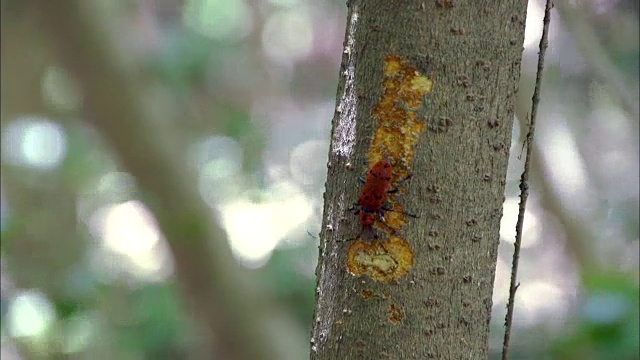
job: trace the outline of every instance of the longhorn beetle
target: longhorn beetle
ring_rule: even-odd
[[[360,177],[360,179],[364,184],[357,203],[350,210],[355,210],[353,214],[358,214],[362,228],[360,235],[373,233],[373,239],[377,238],[373,230],[373,225],[378,218],[381,224],[396,234],[397,230],[385,223],[384,212],[389,211],[396,211],[411,217],[417,217],[416,215],[392,209],[384,205],[386,204],[388,194],[398,192],[398,188],[392,189],[392,173],[393,167],[390,159],[384,159],[375,163],[373,167],[366,173],[366,178]],[[401,181],[407,180],[410,176],[409,175]]]

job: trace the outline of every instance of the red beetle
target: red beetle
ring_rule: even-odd
[[[385,206],[387,199],[389,193],[395,193],[399,189],[392,189],[392,174],[393,166],[390,159],[385,159],[377,162],[368,172],[365,178],[360,178],[364,183],[357,204],[358,208],[355,213],[358,214],[362,228],[360,235],[361,237],[367,234],[366,239],[377,238],[373,229],[374,224],[378,218],[381,224],[390,229],[395,233],[397,231],[385,223],[384,216],[384,211],[396,211]],[[402,212],[404,214],[409,216],[416,217],[415,215]],[[409,178],[407,176],[403,181]]]

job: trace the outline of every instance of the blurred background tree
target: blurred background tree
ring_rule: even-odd
[[[306,234],[319,232],[330,127],[344,35],[346,9],[342,1],[146,0],[113,2],[101,0],[109,5],[105,15],[127,56],[123,61],[136,63],[137,77],[162,86],[145,88],[165,94],[163,98],[174,112],[168,115],[182,120],[171,133],[187,142],[185,165],[198,176],[192,185],[211,212],[211,221],[224,227],[234,258],[286,311],[278,323],[284,334],[294,334],[290,354],[306,354],[313,306],[317,240]],[[126,172],[96,126],[84,91],[53,54],[51,40],[29,1],[1,1],[1,83],[2,169],[0,190],[2,355],[4,359],[160,359],[197,358],[211,345],[189,319],[176,288],[175,259],[149,208],[153,207],[137,179]],[[511,354],[512,359],[632,359],[638,357],[639,125],[639,50],[638,1],[593,1],[557,2],[550,36],[536,144],[538,153],[525,227]],[[521,142],[513,142],[495,287],[490,347],[494,357],[499,353],[516,216]],[[513,139],[521,138],[533,81],[543,2],[529,2],[518,117]]]

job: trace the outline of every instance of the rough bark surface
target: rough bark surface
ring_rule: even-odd
[[[318,268],[317,303],[311,342],[311,359],[487,359],[487,345],[505,180],[522,51],[527,1],[421,1],[355,0],[348,3],[349,15],[329,160]],[[394,159],[394,183],[410,172],[414,177],[400,185],[400,194],[389,196],[395,210],[403,209],[420,215],[416,220],[395,212],[385,213],[386,221],[399,230],[397,235],[378,227],[380,239],[375,241],[352,240],[360,231],[359,219],[347,210],[358,200],[359,178],[375,161],[388,156]]]

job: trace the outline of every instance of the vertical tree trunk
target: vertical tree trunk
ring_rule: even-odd
[[[349,13],[332,136],[318,268],[317,304],[312,335],[311,359],[486,359],[493,284],[515,97],[518,85],[527,1],[421,1],[353,0],[348,3]],[[347,210],[358,200],[359,176],[377,161],[389,157],[393,160],[393,185],[401,191],[388,195],[394,211],[384,211],[385,227],[379,220],[374,228],[380,239],[357,237],[360,232],[359,219]],[[411,218],[399,210],[419,214],[419,219]],[[414,175],[410,180],[401,182],[408,174]]]

